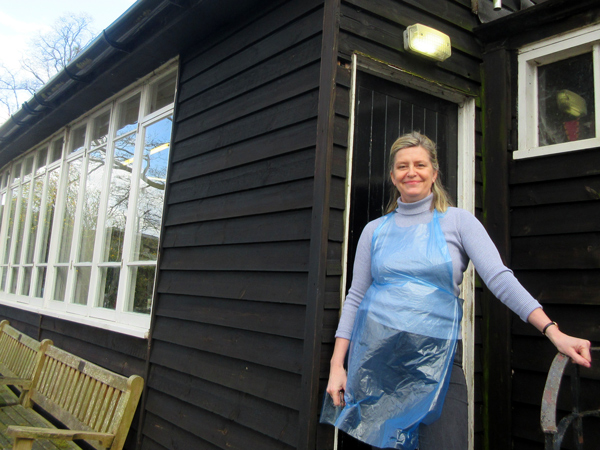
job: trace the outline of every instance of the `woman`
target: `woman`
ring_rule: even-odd
[[[449,198],[441,183],[435,144],[424,135],[414,132],[398,138],[391,148],[389,163],[393,195],[386,215],[367,224],[358,242],[352,284],[345,302],[337,331],[327,390],[333,404],[329,409],[325,404],[322,421],[334,424],[355,437],[375,447],[425,450],[467,449],[467,408],[466,385],[460,364],[462,347],[459,338],[462,301],[457,297],[464,272],[470,259],[489,289],[512,310],[547,336],[559,351],[571,357],[573,361],[587,367],[591,365],[590,342],[564,334],[503,264],[497,250],[479,221],[466,211],[451,207]],[[344,368],[344,359],[349,352],[348,376]]]

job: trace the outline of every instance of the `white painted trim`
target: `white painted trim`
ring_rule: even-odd
[[[475,99],[470,98],[460,105],[458,111],[458,167],[457,206],[475,214],[475,175],[476,171],[475,142],[475,128],[476,108]],[[470,262],[463,276],[463,281],[461,285],[461,296],[464,300],[463,309],[462,331],[463,347],[463,369],[466,379],[468,403],[468,422],[469,450],[474,450],[475,386],[474,380],[475,368],[474,360],[475,334],[475,271],[472,263]]]
[[[475,212],[475,148],[475,124],[476,102],[474,97],[459,93],[454,89],[435,83],[402,74],[395,82],[457,104],[458,108],[458,194],[458,206],[473,213]],[[463,368],[467,382],[467,387],[469,406],[469,450],[474,449],[474,343],[475,339],[474,320],[475,309],[474,304],[475,282],[475,272],[471,263],[469,264],[461,286],[461,295],[464,300],[462,329],[463,345]],[[372,72],[374,71],[359,61],[363,56],[352,54],[352,76],[350,94],[350,110],[346,183],[346,207],[344,213],[344,236],[342,260],[343,273],[341,278],[340,295],[341,306],[345,300],[348,244],[350,208],[350,198],[354,136],[356,95],[356,74],[359,66]],[[388,70],[400,70],[391,65],[381,65]],[[334,450],[337,450],[337,429],[334,439]]]
[[[518,62],[518,149],[513,154],[513,159],[522,159],[556,154],[587,149],[600,146],[600,87],[600,32],[600,23],[590,27],[563,34],[522,47],[519,51]],[[537,67],[543,64],[547,64],[592,51],[593,55],[594,79],[595,92],[596,137],[588,139],[545,146],[539,146],[538,125],[538,101]]]

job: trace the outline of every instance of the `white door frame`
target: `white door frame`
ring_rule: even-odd
[[[457,206],[475,214],[475,97],[439,83],[416,76],[397,67],[376,61],[365,55],[354,53],[352,57],[350,99],[350,111],[347,162],[346,195],[344,218],[344,235],[342,261],[343,266],[341,284],[341,305],[344,301],[347,281],[347,270],[351,183],[354,142],[355,111],[356,101],[356,75],[358,69],[392,81],[410,88],[415,89],[457,104],[458,108],[458,141]],[[474,305],[475,273],[471,262],[461,283],[461,295],[464,300],[462,328],[463,348],[463,368],[466,378],[469,408],[469,450],[474,449],[474,336],[475,310]],[[336,431],[334,447],[337,450],[337,433]]]

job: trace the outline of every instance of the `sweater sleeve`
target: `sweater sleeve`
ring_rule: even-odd
[[[350,339],[353,328],[357,310],[365,294],[372,283],[371,266],[371,246],[373,234],[381,220],[380,218],[367,224],[363,230],[358,242],[354,262],[352,283],[343,305],[342,312],[335,337]]]
[[[468,212],[460,209],[459,231],[463,247],[468,256],[472,261],[479,275],[490,290],[497,298],[519,316],[525,323],[533,310],[541,307],[540,303],[524,288],[516,278],[511,270],[505,266],[496,247],[483,226],[478,219]]]

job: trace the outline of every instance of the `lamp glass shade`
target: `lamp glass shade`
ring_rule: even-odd
[[[420,24],[415,24],[408,27],[404,33],[404,48],[409,51],[439,61],[443,61],[451,56],[451,44],[449,36],[433,28]]]

